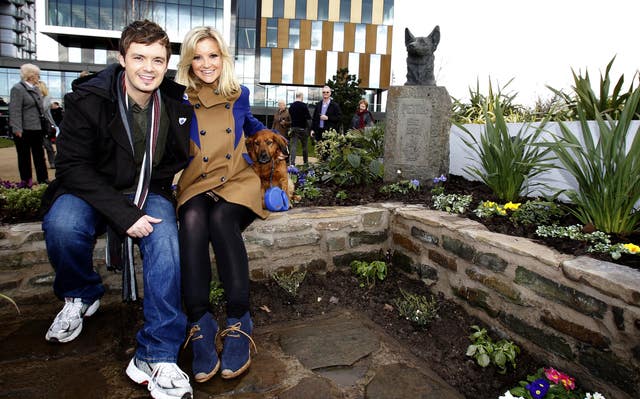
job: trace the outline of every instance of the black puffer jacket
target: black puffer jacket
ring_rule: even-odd
[[[116,85],[118,73],[123,70],[119,64],[112,64],[103,71],[74,81],[72,92],[65,95],[65,117],[61,125],[61,132],[57,139],[56,178],[48,188],[43,199],[43,212],[46,212],[55,199],[61,194],[70,193],[82,198],[104,215],[113,229],[121,235],[144,214],[120,192],[134,185],[136,177],[136,167],[130,143],[118,110]],[[191,106],[183,102],[184,86],[165,78],[160,87],[163,108],[169,118],[169,129],[163,158],[153,170],[150,191],[173,200],[171,186],[175,174],[186,166],[188,158],[189,128],[193,113]]]

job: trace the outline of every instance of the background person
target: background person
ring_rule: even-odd
[[[341,109],[337,102],[333,101],[331,98],[331,90],[329,86],[324,86],[322,89],[322,100],[316,104],[312,120],[311,135],[313,137],[318,141],[322,141],[324,132],[331,129],[338,131],[341,118]]]
[[[288,131],[291,124],[291,119],[290,114],[286,107],[286,104],[284,100],[280,99],[278,102],[278,109],[273,116],[274,120],[271,128],[276,130],[284,137],[288,137]]]
[[[50,112],[54,121],[56,125],[56,126],[60,127],[61,124],[64,116],[64,111],[62,107],[59,102],[55,101],[50,103],[52,104],[51,105]]]
[[[119,44],[118,62],[100,72],[73,81],[73,91],[65,96],[66,115],[59,138],[56,177],[45,193],[43,201],[46,210],[43,225],[48,256],[56,272],[53,287],[57,297],[64,300],[64,306],[49,328],[45,337],[48,341],[69,342],[81,333],[84,317],[92,315],[98,308],[105,289],[93,264],[95,237],[109,228],[109,240],[119,238],[131,249],[134,241],[139,245],[142,262],[144,290],[143,310],[144,322],[137,334],[137,348],[125,372],[136,383],[147,384],[152,398],[192,398],[192,391],[188,377],[176,364],[179,350],[186,336],[186,318],[181,309],[180,268],[177,225],[171,187],[175,174],[187,164],[189,128],[193,113],[191,107],[183,103],[184,86],[165,78],[172,46],[165,31],[155,23],[146,20],[133,22],[123,30]],[[133,259],[133,255],[125,249],[123,263]]]
[[[358,104],[357,109],[352,119],[351,124],[351,128],[354,129],[362,130],[367,127],[371,127],[374,126],[375,120],[372,114],[368,109],[368,103],[365,99],[361,99]]]
[[[33,183],[31,163],[32,157],[38,183],[48,183],[48,173],[44,157],[43,140],[44,134],[40,117],[42,112],[41,107],[42,97],[37,85],[40,79],[40,68],[33,64],[23,64],[20,69],[21,81],[13,86],[10,92],[9,115],[9,120],[14,138],[18,161],[18,167],[22,186],[31,187]]]
[[[39,81],[37,85],[42,95],[42,105],[41,105],[44,115],[47,119],[57,130],[58,126],[55,122],[52,116],[51,111],[51,99],[49,96],[49,91],[47,86],[43,81]],[[52,143],[52,139],[55,138],[55,132],[51,134],[53,132],[45,131],[43,138],[43,146],[46,152],[50,170],[51,169],[55,169],[55,150]]]
[[[290,105],[289,110],[291,121],[289,149],[290,155],[290,164],[295,165],[296,160],[297,144],[299,140],[303,148],[302,149],[303,164],[308,164],[308,144],[309,134],[307,130],[309,122],[312,119],[307,106],[303,101],[303,92],[296,92],[296,100]]]
[[[177,188],[180,244],[182,264],[183,296],[189,322],[193,356],[192,369],[197,382],[208,381],[220,368],[222,379],[235,378],[247,370],[251,362],[250,347],[253,326],[249,310],[249,273],[248,256],[241,232],[257,217],[266,218],[268,212],[262,209],[261,182],[248,161],[249,157],[245,143],[245,136],[250,136],[265,128],[249,111],[249,90],[238,83],[233,70],[233,57],[219,32],[209,27],[197,27],[187,33],[181,47],[181,56],[175,80],[187,86],[188,101],[194,106],[195,118],[191,131],[191,152],[192,160],[181,176]],[[223,285],[226,302],[227,328],[220,333],[224,338],[222,354],[219,362],[215,344],[218,325],[210,309],[209,292],[212,275],[209,251],[209,242],[213,247],[219,276]]]

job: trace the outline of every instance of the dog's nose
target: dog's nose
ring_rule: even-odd
[[[270,162],[271,158],[268,152],[266,151],[261,151],[259,154],[258,161],[261,163],[266,163]]]

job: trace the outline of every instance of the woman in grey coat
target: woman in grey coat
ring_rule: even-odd
[[[32,156],[36,172],[37,182],[43,184],[49,183],[47,169],[44,157],[43,140],[44,135],[40,118],[42,96],[37,86],[40,76],[40,69],[34,64],[23,64],[20,69],[21,81],[13,86],[10,92],[9,117],[18,158],[18,167],[22,185],[28,187],[33,186],[31,163]]]

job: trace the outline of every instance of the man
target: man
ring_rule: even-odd
[[[55,101],[51,103],[51,109],[50,109],[52,117],[53,118],[55,123],[58,127],[61,125],[64,114],[64,111],[59,102]]]
[[[82,330],[83,318],[96,312],[105,289],[92,261],[95,237],[109,228],[109,237],[127,241],[129,250],[123,252],[124,262],[132,261],[132,239],[139,245],[143,265],[144,297],[143,305],[144,323],[137,335],[137,349],[126,370],[127,375],[137,383],[146,384],[153,398],[192,398],[192,390],[187,375],[178,368],[176,362],[180,346],[185,338],[186,318],[181,309],[181,289],[177,227],[171,187],[174,175],[187,164],[189,132],[192,109],[181,101],[185,87],[165,78],[171,50],[169,39],[165,31],[155,23],[146,20],[132,22],[122,33],[119,45],[119,61],[100,72],[73,81],[72,92],[65,96],[65,119],[59,136],[56,178],[46,192],[43,200],[48,210],[44,218],[43,227],[49,259],[55,270],[54,293],[66,303],[46,333],[46,340],[56,342],[68,342],[76,338]]]
[[[301,143],[302,147],[303,163],[308,165],[308,134],[307,132],[308,122],[311,118],[307,105],[303,101],[303,92],[296,92],[296,100],[289,106],[289,113],[291,117],[291,122],[289,150],[290,154],[290,165],[295,165],[298,139]]]
[[[272,126],[272,129],[277,130],[283,137],[287,137],[290,124],[291,124],[291,118],[288,110],[287,110],[285,101],[281,99],[278,102],[278,109],[273,117],[274,119]]]
[[[341,111],[339,105],[331,99],[331,88],[325,85],[322,90],[322,101],[317,102],[314,112],[312,120],[311,136],[315,138],[317,141],[321,141],[324,132],[331,129],[338,130],[341,117]]]

